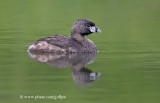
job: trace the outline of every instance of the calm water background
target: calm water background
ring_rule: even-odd
[[[1,0],[0,3],[0,103],[49,103],[53,102],[80,103],[160,103],[160,25],[160,0]],[[61,68],[61,69],[37,62],[28,56],[27,51],[27,45],[39,38],[61,33],[62,34],[70,35],[72,24],[79,18],[88,18],[94,21],[98,27],[102,29],[102,33],[94,34],[88,36],[96,45],[99,52],[94,62],[86,66],[93,71],[97,72],[101,72],[101,76],[94,82],[90,83],[85,86],[80,86],[73,81],[73,79],[70,67]],[[42,95],[46,96],[55,95],[61,95],[66,96],[66,99],[61,100],[45,99],[40,99],[36,100],[32,99],[20,99],[19,95],[31,95],[29,96]]]

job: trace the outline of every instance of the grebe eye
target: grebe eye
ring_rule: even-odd
[[[88,23],[86,26],[87,27],[91,27]]]

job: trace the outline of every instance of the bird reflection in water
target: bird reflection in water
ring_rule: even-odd
[[[87,64],[89,64],[94,61],[95,57],[96,57],[96,53],[83,53],[79,54],[75,53],[69,54],[51,54],[45,53],[47,54],[43,53],[41,54],[33,53],[29,53],[30,57],[31,57],[37,61],[42,63],[46,63],[47,64],[55,67],[62,68],[67,66],[71,66],[72,76],[73,74],[73,79],[78,85],[83,86],[87,85],[87,84],[92,82],[96,80],[101,74],[101,73],[94,72],[86,67]]]

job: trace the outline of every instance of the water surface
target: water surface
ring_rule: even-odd
[[[160,1],[158,0],[121,0],[100,0],[96,1],[90,0],[34,0],[4,0],[0,2],[0,77],[0,102],[5,103],[40,103],[48,102],[85,103],[131,103],[159,103],[160,89],[160,39]],[[89,71],[96,73],[102,73],[93,82],[81,83],[86,85],[81,85],[74,78],[74,74],[78,71],[73,72],[70,65],[61,68],[36,61],[29,56],[27,52],[27,45],[39,38],[57,34],[63,34],[70,35],[72,24],[79,18],[88,18],[94,21],[98,27],[102,30],[102,33],[92,34],[87,37],[93,41],[99,51],[93,62],[84,66]],[[62,100],[58,99],[57,100],[51,99],[38,99],[36,100],[32,98],[25,99],[25,98],[20,99],[20,96],[38,96],[66,96],[66,98]]]

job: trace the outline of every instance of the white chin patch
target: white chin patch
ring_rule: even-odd
[[[96,32],[96,27],[91,27],[89,28],[91,32]]]

